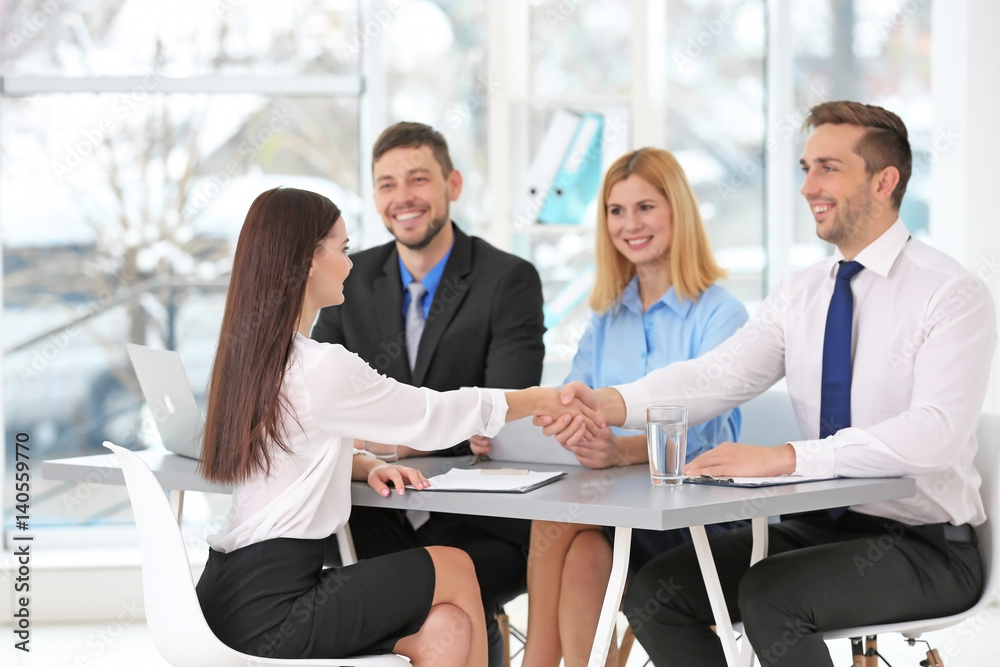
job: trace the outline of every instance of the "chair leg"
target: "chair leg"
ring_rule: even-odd
[[[879,658],[877,652],[877,636],[871,635],[866,637],[865,644],[865,667],[879,667]]]
[[[503,639],[504,650],[503,663],[503,667],[510,667],[511,663],[510,636],[510,630],[509,617],[504,613],[499,613],[496,616],[498,626]]]
[[[944,663],[940,657],[938,650],[930,647],[926,654],[926,661],[921,662],[922,665],[926,664],[929,667],[944,667]]]
[[[617,667],[625,667],[632,647],[635,640],[635,636],[630,626],[628,626],[625,631],[619,650]]]
[[[866,667],[866,660],[864,654],[864,645],[861,637],[854,637],[850,638],[852,650],[852,667]]]

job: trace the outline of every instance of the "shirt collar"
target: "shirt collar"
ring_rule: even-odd
[[[623,291],[621,298],[621,302],[624,307],[640,315],[644,313],[642,302],[639,292],[638,280],[637,275],[633,277]],[[672,285],[663,296],[659,299],[657,303],[661,303],[668,307],[682,317],[686,316],[692,306],[692,302],[688,300],[682,301],[677,297],[676,291]]]
[[[446,265],[454,245],[454,240],[451,246],[442,258],[425,276],[421,282],[426,290],[426,293],[432,298],[441,279]],[[398,259],[403,290],[405,291],[410,283],[414,281],[414,278],[410,271],[406,268],[401,258]]]
[[[867,271],[871,271],[882,277],[886,277],[911,236],[901,218],[897,218],[895,222],[880,236],[859,252],[855,259],[864,266]],[[844,259],[838,248],[830,259],[829,271],[831,276],[835,276],[839,262]]]

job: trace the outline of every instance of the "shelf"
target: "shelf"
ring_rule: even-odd
[[[514,104],[526,104],[536,106],[579,106],[589,108],[605,108],[611,106],[629,106],[633,102],[628,95],[561,95],[551,96],[529,95],[513,95],[508,97],[508,102]]]

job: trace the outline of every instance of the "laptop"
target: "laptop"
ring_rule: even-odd
[[[179,355],[175,351],[156,349],[128,342],[126,349],[135,371],[142,392],[149,407],[165,448],[182,456],[194,459],[200,459],[202,440],[202,417]]]
[[[564,448],[554,437],[543,435],[541,427],[534,426],[531,416],[507,423],[491,440],[490,458],[494,460],[527,463],[539,463],[580,466],[581,465],[572,452]]]

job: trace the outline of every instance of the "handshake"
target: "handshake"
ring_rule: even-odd
[[[562,445],[571,447],[578,444],[591,441],[605,433],[609,424],[620,424],[624,421],[625,411],[624,402],[616,390],[608,388],[595,390],[580,382],[571,382],[560,388],[535,387],[507,393],[509,410],[508,421],[532,415],[534,425],[542,426],[544,435],[555,437]]]

